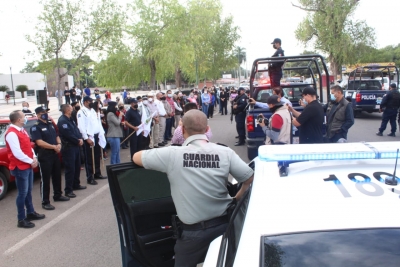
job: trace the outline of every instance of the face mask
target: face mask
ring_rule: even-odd
[[[46,113],[41,115],[41,119],[47,121],[48,119],[48,114]]]
[[[276,49],[275,43],[274,45],[273,43],[273,48]]]
[[[26,110],[24,111],[28,110],[28,107],[23,107],[23,110]]]
[[[28,118],[24,117],[24,125],[26,125],[28,120],[26,119]]]
[[[143,102],[146,106],[147,105],[149,101],[148,100],[144,100]]]
[[[165,101],[166,99],[166,97],[162,97],[161,99],[160,97],[160,100]]]
[[[136,104],[132,106],[134,107],[133,108],[137,109],[138,107],[138,105]]]
[[[89,104],[89,109],[93,108],[94,104],[92,103]]]
[[[123,110],[125,108],[122,106],[118,108],[120,109],[118,110]]]
[[[172,94],[168,94],[168,97],[171,98],[172,98]]]
[[[75,110],[78,111],[80,110],[80,106],[75,106]]]
[[[304,105],[308,105],[308,102],[307,101],[303,99],[304,100],[302,100]]]
[[[100,117],[103,118],[104,116],[104,114],[100,114]]]
[[[331,101],[336,101],[336,98],[334,94],[330,94],[330,97]]]
[[[151,104],[153,102],[153,98],[149,98],[148,100]]]

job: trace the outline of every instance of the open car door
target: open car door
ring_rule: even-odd
[[[116,214],[121,244],[122,262],[122,267],[165,267],[174,266],[174,248],[175,242],[171,227],[171,216],[176,214],[176,210],[172,200],[169,181],[167,175],[158,171],[148,170],[137,166],[132,163],[125,163],[106,166],[112,199]]]

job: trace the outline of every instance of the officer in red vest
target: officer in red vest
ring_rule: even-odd
[[[17,226],[21,228],[31,228],[36,225],[30,221],[33,220],[37,220],[45,218],[45,215],[36,213],[33,206],[31,193],[33,185],[33,168],[37,167],[38,163],[31,146],[30,137],[23,127],[26,123],[27,119],[23,113],[20,110],[11,112],[9,117],[11,122],[11,124],[5,134],[6,145],[9,162],[9,169],[11,173],[15,178],[15,181],[18,192],[16,202],[18,214],[18,222]]]

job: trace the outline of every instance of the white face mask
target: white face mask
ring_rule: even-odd
[[[143,104],[147,105],[149,101],[148,100],[144,100],[143,103]]]
[[[104,114],[100,114],[101,119],[103,116],[104,118]]]
[[[172,94],[168,94],[168,97],[171,98],[172,96]]]
[[[153,102],[153,98],[149,98],[148,100],[150,103]]]
[[[26,110],[24,111],[28,110],[28,107],[23,107],[23,110]]]

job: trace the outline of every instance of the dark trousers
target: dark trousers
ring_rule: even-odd
[[[175,254],[175,267],[196,267],[197,264],[203,262],[207,253],[210,243],[216,238],[221,235],[225,232],[227,227],[227,223],[221,225],[209,228],[203,230],[193,231],[188,231],[184,230],[180,238],[178,239],[174,248]]]
[[[54,150],[46,150],[42,149],[39,151],[38,160],[40,165],[41,181],[41,186],[40,188],[42,200],[43,205],[50,203],[49,194],[50,196],[50,179],[52,182],[54,192],[53,199],[57,199],[62,195],[61,184],[61,163],[59,158],[57,154]]]
[[[221,101],[220,109],[220,113],[227,115],[228,111],[227,113],[227,105],[228,101],[226,99],[225,101]],[[225,109],[225,113],[224,111]]]
[[[93,149],[90,146],[87,142],[88,141],[84,141],[84,148],[85,162],[86,176],[88,181],[94,179],[94,176],[100,176],[101,174],[100,167],[101,149],[99,145],[99,141],[98,134],[94,134],[95,141],[95,145]],[[94,155],[94,159],[95,167],[93,165],[93,153]],[[94,150],[94,153],[92,151]]]
[[[80,168],[81,164],[80,153],[80,147],[78,146],[70,146],[66,145],[66,147],[63,147],[61,151],[65,168],[65,193],[69,193],[73,192],[73,188],[76,188],[80,186]]]
[[[65,96],[65,104],[70,104],[70,97],[69,96]]]
[[[210,105],[208,110],[208,114],[207,118],[211,117],[212,118],[213,117],[214,109],[214,105]]]
[[[235,119],[237,132],[239,136],[239,142],[244,142],[245,140],[246,133],[245,132],[245,118],[246,114],[244,112],[238,113],[240,114],[235,115]]]
[[[282,77],[282,71],[279,71],[275,72],[270,72],[269,74],[270,78],[271,88],[275,87],[280,86],[280,81]]]
[[[172,118],[167,118],[166,121],[166,126],[164,134],[164,140],[170,139],[171,138],[172,124]]]
[[[334,143],[338,142],[339,139],[343,138],[347,140],[347,133],[346,133],[342,131],[336,133],[330,138],[329,139],[329,143]]]
[[[125,127],[121,126],[123,134],[123,138],[121,138],[121,147],[126,148],[130,147],[129,146],[129,140],[126,140],[123,144],[122,141],[125,140],[129,135],[129,130],[128,128],[126,129],[123,128]]]
[[[130,141],[130,145],[131,161],[133,156],[136,152],[140,151],[138,149],[138,144],[139,138],[136,134],[135,132],[130,138],[129,141]]]
[[[144,150],[148,148],[150,143],[150,135],[149,135],[146,137],[141,134],[138,137],[138,151]]]
[[[390,121],[391,129],[391,133],[395,133],[396,131],[397,126],[396,121],[397,113],[397,109],[390,109],[386,108],[383,113],[382,117],[382,121],[381,125],[379,129],[379,132],[383,132],[386,128],[388,122]]]

